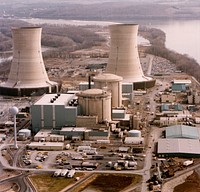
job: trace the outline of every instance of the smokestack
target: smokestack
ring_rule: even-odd
[[[24,96],[25,95],[31,95],[32,92],[41,92],[41,94],[51,92],[57,92],[58,83],[50,81],[48,77],[46,72],[45,67],[42,56],[41,45],[41,34],[42,28],[38,27],[24,27],[20,28],[12,28],[13,44],[13,58],[8,79],[6,82],[0,85],[0,94]]]
[[[88,89],[91,89],[91,75],[89,75],[88,78]]]
[[[111,44],[108,64],[106,70],[107,73],[112,73],[117,75],[123,77],[123,82],[133,82],[135,86],[138,82],[141,86],[151,86],[147,83],[152,81],[152,78],[145,76],[144,75],[140,62],[137,45],[137,41],[138,25],[136,24],[115,24],[117,25],[113,25],[109,26],[111,38]],[[156,82],[153,79],[154,83],[153,84]]]

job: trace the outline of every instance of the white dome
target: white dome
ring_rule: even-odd
[[[14,116],[15,115],[19,112],[19,110],[15,105],[13,108],[12,106],[9,110],[9,112],[12,113],[10,114]]]
[[[131,130],[128,132],[128,136],[131,137],[141,137],[141,131],[137,130]]]

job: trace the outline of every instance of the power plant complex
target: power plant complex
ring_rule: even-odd
[[[65,94],[58,93],[59,89],[59,84],[49,80],[42,57],[41,44],[41,33],[42,29],[39,27],[30,27],[14,28],[12,29],[13,41],[13,58],[8,80],[0,84],[0,94],[7,95],[20,96],[43,95],[42,97],[31,106],[32,128],[34,133],[36,133],[42,129],[55,129],[60,130],[64,127],[84,127],[95,128],[102,127],[102,124],[112,124],[114,120],[129,122],[131,118],[126,113],[123,106],[128,106],[123,101],[124,94],[129,96],[126,99],[132,100],[132,94],[134,89],[145,89],[154,85],[155,80],[144,75],[140,63],[137,46],[137,38],[138,24],[121,24],[110,26],[111,43],[110,52],[107,68],[105,73],[102,72],[92,77],[93,87],[89,86],[85,90],[80,90]],[[53,93],[51,94],[42,95],[45,93]]]
[[[51,29],[51,34],[45,33],[42,40],[42,27],[28,27],[12,28],[13,46],[13,56],[9,73],[6,74],[5,63],[0,66],[3,71],[0,86],[1,103],[0,118],[0,143],[3,143],[0,152],[2,170],[17,170],[20,164],[20,170],[27,170],[31,172],[40,169],[49,173],[54,171],[53,177],[59,177],[76,178],[68,182],[63,190],[78,191],[82,189],[90,189],[97,176],[98,184],[108,178],[110,182],[114,170],[123,172],[118,179],[114,178],[113,190],[118,189],[122,191],[134,189],[138,191],[160,191],[167,178],[173,176],[175,172],[179,171],[192,164],[197,165],[196,158],[200,158],[200,118],[198,113],[200,100],[199,92],[200,86],[198,80],[184,73],[176,72],[177,66],[167,59],[146,53],[146,46],[139,47],[142,53],[140,62],[137,40],[138,30],[138,24],[115,24],[109,26],[110,38],[110,44],[97,36],[83,31],[83,37],[79,38],[80,33],[74,34],[73,39],[63,33],[69,30],[64,27],[60,31],[62,35],[58,37],[58,25]],[[24,188],[24,183],[19,183],[17,179],[10,182],[13,177],[5,171],[6,182],[13,186],[19,191]],[[45,44],[55,42],[56,50],[50,50],[43,61],[41,41]],[[92,32],[98,33],[107,38],[107,28],[92,28]],[[129,181],[123,189],[116,184],[122,177]],[[85,33],[91,38],[97,39],[97,43],[91,45],[89,40],[86,44]],[[129,172],[133,174],[138,183],[133,187],[133,176],[128,176]],[[26,179],[27,174],[23,175],[14,173],[15,177]],[[101,170],[106,173],[99,181],[98,174]],[[32,186],[37,181],[31,177],[31,184],[27,188]],[[84,171],[92,171],[98,169],[94,173],[86,175]],[[97,184],[94,188],[101,191],[101,185]],[[85,174],[75,174],[77,170],[81,170]],[[39,184],[32,190],[40,190]],[[7,184],[3,181],[2,186],[8,188]],[[41,183],[42,189],[49,187]],[[49,179],[46,175],[42,175],[43,183],[45,177]],[[50,62],[45,66],[46,59]],[[110,50],[108,54],[107,44]],[[79,43],[83,39],[83,44]],[[13,143],[13,147],[9,146]]]
[[[45,93],[53,93],[59,91],[59,87],[58,83],[50,81],[47,75],[44,64],[42,56],[41,43],[41,34],[42,28],[38,27],[24,27],[20,28],[12,28],[13,44],[13,58],[11,66],[9,75],[7,81],[0,84],[0,94],[5,95],[22,96],[37,95],[41,95]]]

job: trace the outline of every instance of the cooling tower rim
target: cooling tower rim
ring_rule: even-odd
[[[15,30],[24,30],[22,29],[26,30],[39,29],[43,29],[41,27],[35,26],[28,26],[26,27],[13,27],[10,29]]]
[[[36,83],[30,84],[16,84],[12,82],[13,83],[8,82],[4,82],[0,83],[0,87],[11,88],[15,88],[13,89],[18,88],[24,89],[35,88],[40,88],[53,86],[58,85],[58,83],[53,81],[51,81],[49,82]]]
[[[112,24],[108,26],[110,27],[120,26],[118,27],[122,26],[138,26],[140,24],[134,23],[121,23],[119,24]]]
[[[154,80],[154,78],[145,76],[141,76],[143,77],[134,77],[136,78],[130,77],[125,79],[124,78],[122,82],[125,83],[123,82],[128,83],[135,83],[142,82],[140,83],[145,82],[146,82]]]
[[[94,81],[103,82],[118,82],[123,80],[124,79],[120,76],[114,74],[108,73],[100,73],[102,74],[98,74],[98,75],[93,77],[93,81],[96,82]]]

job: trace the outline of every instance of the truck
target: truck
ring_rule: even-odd
[[[104,159],[104,155],[92,155],[92,159],[95,160],[103,160]]]
[[[70,170],[67,176],[69,178],[73,178],[74,174],[75,174],[75,170],[73,169],[71,170]]]
[[[187,160],[183,162],[183,166],[187,167],[188,166],[193,164],[194,163],[193,160]]]
[[[55,171],[53,176],[57,177],[60,176],[60,175],[62,171],[63,170],[59,169]]]
[[[69,169],[63,169],[61,173],[62,178],[63,177],[67,176],[68,170]]]

